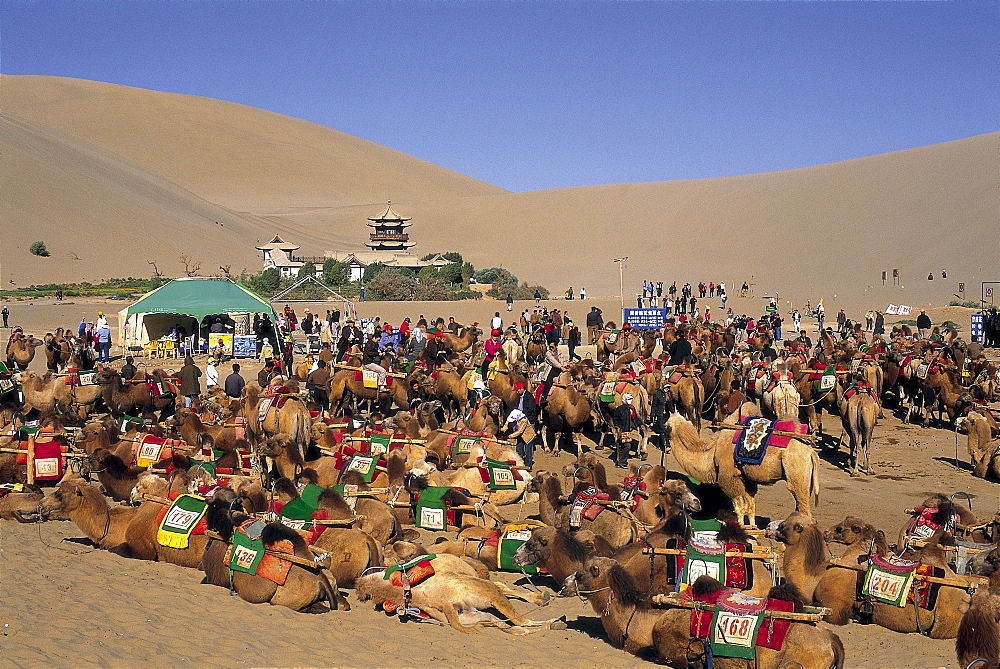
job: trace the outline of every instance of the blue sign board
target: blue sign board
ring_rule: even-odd
[[[983,342],[984,330],[984,318],[982,313],[971,314],[971,335],[975,336],[979,342]]]
[[[667,318],[667,313],[666,309],[660,308],[626,308],[624,311],[624,322],[629,324],[631,327],[641,329],[658,329],[662,328]]]
[[[256,353],[256,340],[254,336],[250,335],[236,335],[234,340],[233,349],[233,357],[255,357]]]

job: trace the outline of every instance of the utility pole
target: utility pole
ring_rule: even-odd
[[[625,263],[628,259],[627,255],[626,257],[618,258],[614,259],[614,263],[618,263],[619,267],[620,279],[620,294],[622,313],[622,317],[624,320],[624,291],[623,284],[623,270]]]

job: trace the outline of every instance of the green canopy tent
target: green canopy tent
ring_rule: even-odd
[[[119,336],[125,347],[141,346],[169,334],[178,325],[182,326],[189,332],[197,335],[206,317],[220,315],[267,314],[274,323],[278,318],[269,302],[239,283],[226,279],[183,277],[174,280],[144,295],[131,305],[119,312]]]

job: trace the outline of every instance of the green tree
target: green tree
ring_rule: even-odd
[[[437,281],[439,272],[437,268],[433,266],[425,266],[418,272],[418,278],[421,284]]]
[[[51,254],[47,250],[44,241],[36,241],[30,245],[29,252],[34,255],[43,257],[47,257]]]
[[[439,278],[443,281],[453,284],[459,284],[463,283],[463,278],[462,265],[458,263],[453,263],[443,266],[438,273]]]
[[[329,285],[335,285],[339,286],[348,282],[350,272],[350,268],[348,264],[344,262],[339,262],[332,258],[328,258],[324,263],[322,273],[323,280]]]
[[[443,254],[442,253],[442,257],[455,263],[462,264],[463,262],[463,258],[461,254],[457,252],[447,252]]]
[[[307,262],[299,268],[297,273],[297,277],[300,278],[307,276],[315,276],[317,269],[315,265],[311,262]]]
[[[366,281],[368,299],[375,300],[410,300],[415,295],[419,284],[412,272],[408,273],[399,268],[390,268],[382,265],[382,269],[376,273],[374,277]]]
[[[263,295],[270,295],[275,293],[279,288],[281,281],[280,273],[277,269],[272,267],[265,270],[258,276],[254,282],[256,285],[255,290]]]
[[[362,278],[362,282],[367,285],[370,282],[382,272],[390,269],[385,264],[376,262],[368,265],[365,269]]]

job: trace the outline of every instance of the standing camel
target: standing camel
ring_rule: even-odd
[[[685,472],[702,483],[717,484],[733,502],[735,511],[741,522],[755,523],[755,495],[759,485],[771,485],[780,480],[786,481],[795,501],[797,511],[811,516],[811,500],[818,502],[820,489],[818,456],[808,442],[792,437],[785,448],[769,446],[760,465],[738,464],[735,459],[734,429],[724,429],[706,441],[702,439],[692,424],[679,414],[674,413],[667,422],[667,432],[673,454]],[[755,405],[749,404],[741,408],[743,415],[753,415],[760,412]],[[726,420],[736,422],[737,416],[733,415]]]
[[[44,342],[34,337],[22,337],[11,340],[8,344],[6,353],[7,355],[7,366],[11,369],[15,367],[22,371],[26,370],[35,355],[35,349],[44,345]]]
[[[848,391],[841,400],[841,417],[844,430],[850,436],[850,455],[849,468],[852,476],[857,476],[859,468],[859,450],[862,457],[861,472],[865,474],[874,473],[870,463],[869,452],[873,433],[880,407],[872,389],[863,381],[858,381],[856,387]]]

